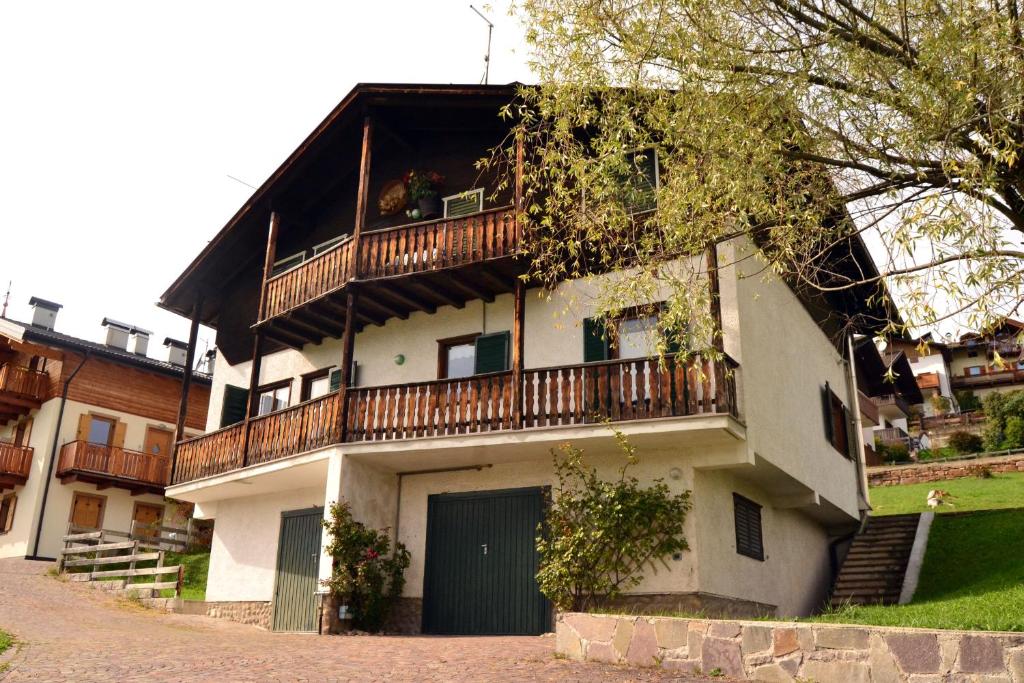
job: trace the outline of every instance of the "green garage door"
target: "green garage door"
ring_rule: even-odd
[[[273,610],[273,631],[308,632],[317,631],[319,598],[317,594],[319,561],[321,548],[323,508],[312,508],[303,510],[283,512],[280,533]]]
[[[543,496],[540,487],[498,491],[429,495],[425,565],[423,630],[427,633],[473,635],[539,634],[550,630],[550,609],[535,580],[538,564],[535,542],[537,527],[543,516]]]

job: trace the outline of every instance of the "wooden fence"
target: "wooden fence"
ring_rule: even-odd
[[[164,552],[160,550],[145,552],[140,541],[104,542],[104,531],[91,532],[70,533],[62,537],[66,547],[61,551],[57,569],[59,573],[69,573],[69,578],[75,581],[120,581],[122,590],[137,591],[156,591],[173,589],[177,598],[180,594],[183,577],[182,565],[164,566]],[[138,567],[138,563],[156,561],[156,567]],[[153,581],[138,583],[135,578],[153,576]],[[175,579],[168,581],[159,578],[173,574]]]

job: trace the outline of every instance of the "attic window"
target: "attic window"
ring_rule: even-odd
[[[448,218],[452,218],[464,216],[479,212],[483,210],[483,188],[472,190],[442,198],[444,205],[444,217]]]

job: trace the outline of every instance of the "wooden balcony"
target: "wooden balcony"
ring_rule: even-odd
[[[49,385],[49,377],[46,373],[33,370],[26,367],[10,364],[2,364],[0,368],[0,425],[28,414],[31,410],[39,408],[45,398],[47,389]]]
[[[281,343],[295,347],[341,335],[345,321],[347,285],[357,281],[364,296],[354,322],[360,328],[368,324],[381,324],[391,317],[406,318],[413,311],[433,312],[441,305],[462,307],[472,299],[493,300],[497,294],[511,292],[520,268],[513,259],[519,248],[512,208],[505,206],[457,218],[439,219],[362,233],[357,243],[349,237],[331,249],[264,282],[263,305],[256,326]]]
[[[29,447],[17,446],[7,443],[0,443],[0,492],[18,485],[25,485],[30,472],[33,455],[33,449]]]
[[[56,475],[65,484],[74,481],[81,481],[95,484],[98,489],[113,487],[128,489],[134,495],[145,493],[163,494],[169,479],[171,458],[167,455],[156,455],[81,441],[73,441],[64,445],[60,452]]]
[[[248,427],[243,423],[177,444],[174,484],[180,484],[344,442],[387,441],[597,423],[716,414],[737,416],[735,363],[727,358],[717,363],[695,358],[683,364],[669,355],[661,365],[656,359],[623,360],[524,370],[518,421],[515,417],[511,371],[466,378],[384,386],[352,388],[251,420]],[[347,403],[347,418],[341,426],[342,395]]]
[[[1000,371],[991,371],[978,375],[960,375],[951,377],[952,389],[969,389],[1020,384],[1024,384],[1024,371],[1011,369]]]

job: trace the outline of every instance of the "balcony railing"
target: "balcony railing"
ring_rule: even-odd
[[[331,249],[308,260],[296,267],[266,281],[261,322],[277,317],[338,290],[351,280],[365,280],[441,270],[513,255],[517,249],[514,215],[510,205],[460,217],[440,219],[362,233],[360,240],[358,265],[354,259],[354,242],[348,237]]]
[[[0,367],[0,392],[14,395],[18,397],[38,401],[43,401],[49,381],[49,376],[43,372],[32,370],[26,367],[3,363]]]
[[[33,449],[29,447],[18,446],[8,443],[0,443],[0,480],[8,479],[24,483],[29,475],[33,456]]]
[[[905,416],[909,416],[910,412],[910,407],[907,401],[901,396],[889,394],[875,397],[874,401],[879,408],[890,407],[894,407]]]
[[[909,442],[909,436],[906,431],[899,427],[890,427],[888,428],[876,429],[873,434],[875,441],[886,445],[893,444],[904,444]]]
[[[137,483],[150,487],[163,488],[168,484],[170,472],[170,457],[166,455],[156,455],[82,441],[74,441],[66,444],[61,448],[57,469],[57,477],[82,476],[91,480],[98,476],[102,479],[119,480],[128,484]]]
[[[729,357],[715,363],[698,357],[682,362],[669,355],[660,364],[657,359],[620,360],[523,371],[519,422],[514,420],[513,376],[510,371],[464,378],[385,386],[352,388],[310,401],[233,426],[179,443],[176,450],[175,485],[344,442],[380,441],[595,423],[608,419],[614,421],[716,414],[738,415],[734,363]],[[347,422],[341,429],[341,399],[347,400]]]
[[[978,375],[961,375],[952,377],[952,386],[956,389],[960,389],[987,386],[1024,383],[1024,371],[1020,370],[1006,370],[1002,371],[994,371]]]

